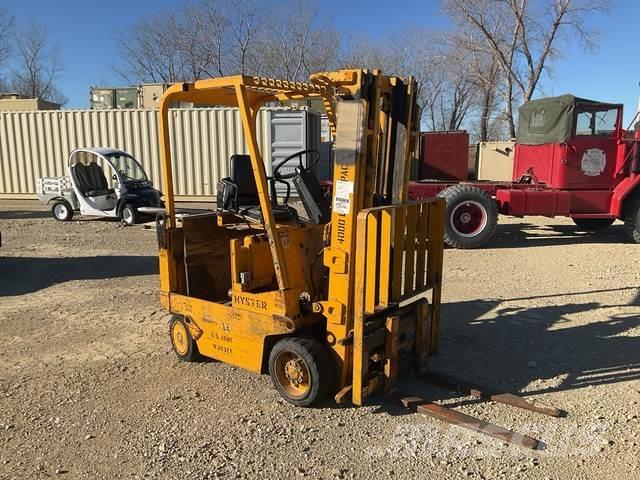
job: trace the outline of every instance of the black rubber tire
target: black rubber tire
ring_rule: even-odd
[[[275,388],[286,401],[294,405],[303,407],[310,406],[325,399],[328,393],[330,382],[328,366],[328,356],[326,351],[323,347],[315,338],[309,337],[285,337],[277,342],[273,347],[269,356],[269,373]],[[287,351],[292,352],[302,358],[306,365],[310,378],[308,391],[304,396],[293,397],[283,388],[277,378],[276,369],[275,365],[277,356],[281,353]]]
[[[136,224],[139,218],[139,214],[137,210],[134,206],[130,204],[125,204],[122,208],[120,212],[120,219],[123,225],[130,226]]]
[[[65,200],[55,200],[51,205],[51,210],[52,216],[55,220],[60,221],[70,221],[73,217],[74,211],[70,204]],[[66,214],[64,216],[60,217],[56,214],[56,210],[59,206],[63,206],[66,210]]]
[[[455,248],[466,249],[478,248],[491,239],[495,231],[499,215],[496,203],[492,198],[489,193],[472,185],[466,184],[452,185],[436,195],[446,200],[445,229],[445,243],[451,247]],[[480,230],[472,236],[464,236],[454,228],[452,215],[456,210],[458,206],[469,202],[473,202],[483,208],[486,216],[486,221]]]
[[[605,230],[611,226],[614,223],[615,219],[603,218],[573,218],[574,222],[580,231],[589,232],[600,232]]]
[[[199,360],[201,356],[199,352],[195,341],[190,334],[188,326],[184,319],[181,315],[173,315],[169,323],[169,335],[172,348],[178,359],[185,362],[191,362]],[[181,351],[174,342],[174,337],[173,330],[179,326],[180,323],[186,332],[186,337],[185,339],[187,348],[186,351]]]
[[[631,240],[636,243],[640,243],[640,194],[636,194],[625,201],[623,209],[623,218],[625,231]]]

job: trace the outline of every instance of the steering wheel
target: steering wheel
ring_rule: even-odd
[[[283,180],[293,178],[296,174],[296,172],[289,173],[282,175],[278,173],[281,167],[294,158],[299,157],[299,166],[300,170],[308,170],[313,168],[317,165],[320,160],[320,154],[318,150],[312,149],[305,149],[307,150],[302,150],[290,155],[281,161],[273,170],[273,179],[277,181],[278,180]],[[302,162],[302,156],[306,154],[310,154],[315,155],[314,161],[309,165],[305,168]]]

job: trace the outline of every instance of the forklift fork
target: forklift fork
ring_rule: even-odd
[[[419,380],[480,399],[505,404],[554,417],[562,417],[566,413],[557,408],[524,399],[513,394],[496,392],[442,375],[426,372],[427,356],[436,351],[439,329],[439,311],[442,274],[442,230],[444,223],[443,204],[433,199],[365,209],[358,214],[357,232],[355,305],[353,334],[345,343],[353,347],[353,384],[337,394],[336,401],[343,402],[349,395],[354,404],[361,405],[368,395],[378,392],[383,393],[406,409],[514,444],[531,449],[540,448],[541,441],[432,402],[418,396],[402,393],[397,390],[398,372],[401,364],[417,371]],[[407,343],[413,342],[413,347],[408,354]]]
[[[425,414],[433,418],[496,438],[502,441],[532,449],[537,449],[542,445],[539,440],[499,426],[426,400],[418,396],[409,395],[394,391],[392,398],[397,404],[415,412]],[[561,409],[538,402],[530,401],[516,395],[508,393],[498,393],[476,385],[469,384],[455,378],[436,373],[425,371],[417,377],[428,384],[446,388],[452,391],[487,401],[491,401],[508,405],[553,417],[563,417],[568,414]]]

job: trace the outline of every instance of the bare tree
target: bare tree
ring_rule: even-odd
[[[181,51],[179,47],[180,42],[185,43],[185,29],[176,15],[163,15],[155,18],[147,19],[141,21],[121,35],[117,35],[116,39],[123,62],[122,66],[116,69],[124,78],[132,82],[149,82],[172,83],[186,80],[188,73],[192,73],[194,69],[186,65]]]
[[[262,56],[258,45],[263,34],[264,2],[257,0],[230,0],[224,1],[204,0],[199,3],[193,3],[179,13],[165,14],[138,22],[124,33],[115,35],[122,62],[115,68],[124,79],[132,83],[141,82],[161,82],[168,83],[197,80],[201,78],[239,73],[244,74],[257,74],[261,68]]]
[[[502,105],[500,98],[504,91],[505,85],[497,56],[492,51],[487,51],[478,35],[474,30],[467,28],[459,28],[449,33],[449,35],[456,46],[456,50],[460,49],[466,53],[467,62],[464,63],[472,82],[476,85],[475,109],[478,117],[477,125],[473,125],[471,129],[478,141],[486,141],[490,138],[494,138],[496,134],[496,128],[504,117],[497,114],[499,109]]]
[[[68,100],[57,87],[56,82],[62,70],[58,49],[50,44],[48,33],[45,27],[32,23],[27,27],[17,32],[15,36],[16,54],[15,65],[11,74],[11,87],[22,95],[31,98],[38,98],[63,104]]]
[[[608,0],[444,0],[445,10],[459,25],[468,26],[476,30],[482,38],[481,46],[497,60],[505,77],[504,100],[506,116],[510,135],[515,136],[515,125],[513,113],[513,104],[517,97],[525,101],[531,99],[550,60],[558,54],[559,41],[564,34],[575,33],[585,46],[593,46],[595,31],[587,26],[587,20],[592,13],[608,11]]]
[[[210,77],[221,76],[225,75],[228,61],[227,56],[228,55],[227,48],[228,23],[225,15],[218,1],[216,0],[205,0],[201,6],[193,6],[188,10],[187,17],[187,22],[191,30],[195,33],[195,37],[197,45],[195,48],[201,51],[204,58],[201,61],[205,73]]]
[[[428,80],[427,87],[431,83],[436,83],[435,95],[429,106],[429,115],[430,119],[429,128],[433,130],[447,130],[451,131],[461,129],[470,112],[476,105],[477,86],[471,74],[469,55],[454,42],[449,41],[444,43],[438,54],[432,57],[430,74],[435,80]]]
[[[366,38],[349,38],[342,55],[342,66],[352,68],[379,68],[386,72],[403,77],[411,75],[415,77],[418,85],[417,102],[421,112],[421,120],[423,127],[432,130],[453,130],[460,129],[474,106],[476,86],[472,80],[467,67],[468,58],[465,52],[459,49],[449,37],[438,32],[433,32],[412,28],[407,28],[378,42],[374,42]]]
[[[314,2],[299,0],[295,0],[273,9],[269,21],[271,27],[266,30],[263,42],[264,74],[295,81],[306,81],[310,73],[327,70],[337,65],[336,53],[340,47],[340,36],[330,25],[327,18],[320,16]]]
[[[267,9],[265,2],[260,0],[227,0],[224,11],[228,29],[230,33],[228,46],[229,58],[228,71],[242,75],[249,74],[261,74],[263,59],[259,46],[265,27],[264,21]]]
[[[4,90],[7,86],[5,77],[7,64],[6,64],[11,52],[11,34],[14,22],[13,18],[6,9],[0,7],[0,90]]]
[[[7,10],[3,8],[0,8],[0,68],[9,57],[11,50],[11,36],[14,20]]]

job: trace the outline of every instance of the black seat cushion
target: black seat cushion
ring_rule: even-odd
[[[272,210],[274,217],[275,221],[285,221],[296,217],[296,213],[295,209],[286,205],[272,205]],[[257,206],[252,206],[241,209],[238,213],[242,215],[250,218],[257,221],[263,222],[262,213],[260,206]]]
[[[77,163],[72,167],[72,171],[76,184],[82,193],[86,196],[93,196],[91,197],[116,193],[114,189],[109,188],[107,180],[101,167],[97,163],[93,162],[87,166],[81,163]]]
[[[93,197],[105,195],[114,194],[116,190],[112,189],[103,189],[99,190],[90,190],[85,193],[85,196],[89,197]]]
[[[236,155],[230,157],[230,176],[222,179],[218,182],[217,203],[219,209],[239,214],[259,222],[263,221],[255,178],[249,155]],[[286,205],[272,205],[272,210],[276,221],[282,221],[297,217],[297,212],[293,208]]]

